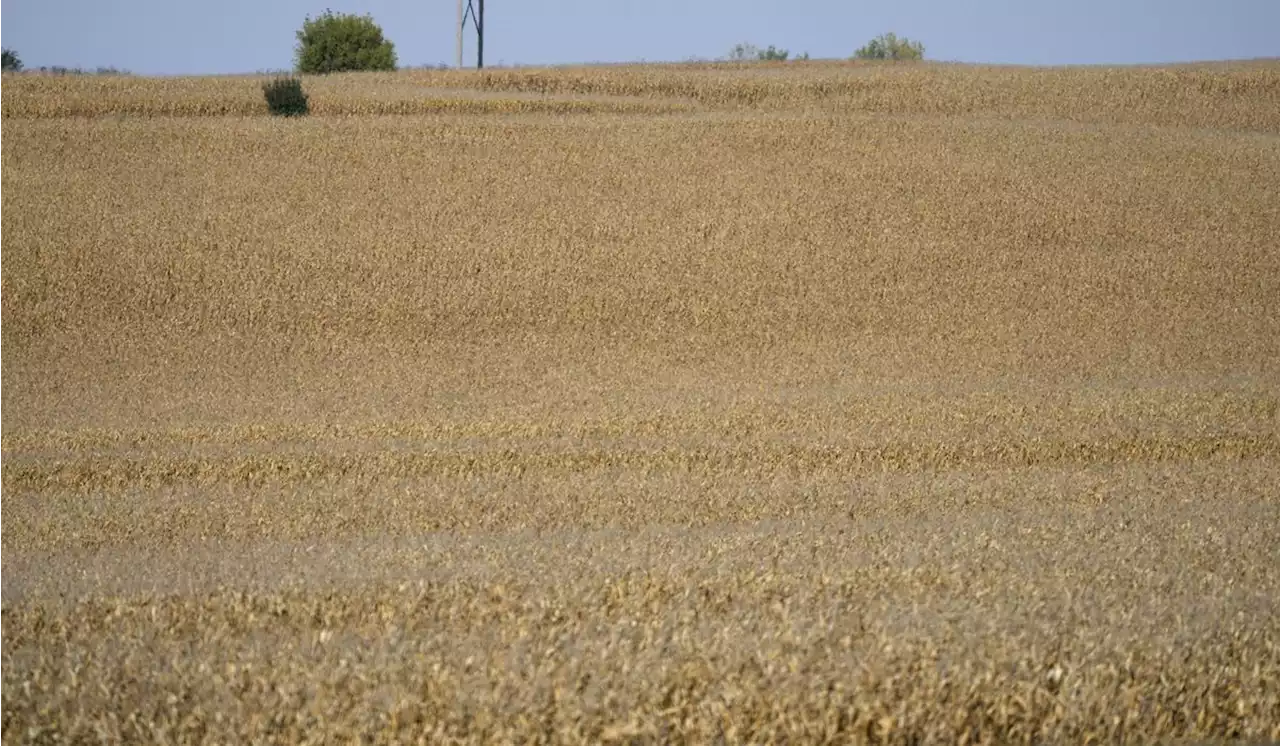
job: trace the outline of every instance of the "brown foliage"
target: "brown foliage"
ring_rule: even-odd
[[[3,707],[4,741],[371,742],[1144,742],[1191,739],[1280,739],[1280,441],[1279,105],[1275,62],[1164,68],[1035,70],[934,65],[703,65],[338,76],[306,81],[315,117],[285,122],[266,117],[257,79],[5,78],[3,156]]]

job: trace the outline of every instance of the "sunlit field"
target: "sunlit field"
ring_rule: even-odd
[[[1280,741],[1280,61],[1164,67],[1054,69],[822,62],[409,72],[305,78],[312,117],[270,118],[258,79],[6,76],[2,79],[3,737],[4,743],[1111,743]]]

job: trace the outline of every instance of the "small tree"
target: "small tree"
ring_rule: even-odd
[[[915,61],[922,60],[924,56],[924,47],[922,43],[899,37],[891,32],[875,38],[854,53],[853,59],[862,60],[886,60]]]
[[[0,66],[3,72],[20,72],[23,68],[23,64],[15,51],[8,49],[3,49],[0,53]]]
[[[758,47],[752,44],[743,42],[736,45],[730,50],[728,57],[729,61],[744,61],[757,59],[761,51]]]
[[[391,71],[396,69],[397,59],[393,43],[384,38],[382,30],[369,15],[339,14],[328,11],[316,18],[307,17],[301,30],[297,31],[296,68],[299,73],[320,74],[348,71]]]

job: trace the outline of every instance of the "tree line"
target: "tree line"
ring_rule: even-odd
[[[876,37],[854,52],[850,59],[867,60],[918,61],[924,59],[924,47],[922,43],[898,36],[891,32]],[[797,61],[806,61],[810,59],[808,52],[792,57],[787,49],[778,48],[772,45],[764,49],[749,43],[739,43],[731,49],[726,59],[733,61],[786,61],[790,59]]]

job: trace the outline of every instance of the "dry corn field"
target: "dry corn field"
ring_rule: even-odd
[[[306,79],[314,115],[294,121],[268,117],[257,77],[173,79],[15,76],[3,77],[3,743],[1185,743],[1280,740],[1280,61],[1152,68],[1041,69],[835,63],[682,65],[385,74]]]

